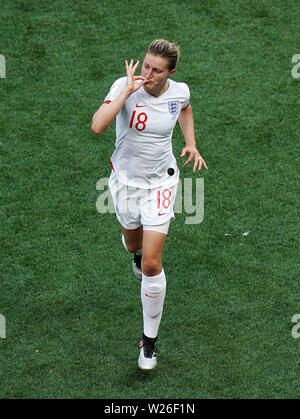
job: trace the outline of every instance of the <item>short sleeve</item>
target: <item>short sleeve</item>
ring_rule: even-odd
[[[124,88],[126,84],[126,77],[123,77],[116,80],[111,87],[109,92],[106,96],[104,100],[104,103],[109,103],[115,99],[121,92]]]
[[[189,105],[190,101],[190,91],[188,85],[184,83],[182,83],[182,91],[183,101],[182,108],[184,109]]]

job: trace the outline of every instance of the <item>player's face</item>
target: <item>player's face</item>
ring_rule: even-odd
[[[165,84],[168,77],[175,73],[175,69],[170,71],[169,72],[168,65],[169,65],[168,61],[162,57],[154,55],[148,53],[145,55],[142,67],[141,74],[144,77],[150,80],[144,85],[144,89],[151,95],[158,96],[165,88]]]

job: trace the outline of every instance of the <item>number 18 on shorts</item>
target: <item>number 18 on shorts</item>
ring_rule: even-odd
[[[120,183],[113,172],[109,181],[110,190],[113,200],[116,214],[119,221],[125,228],[132,229],[136,228],[141,225],[153,226],[165,224],[166,222],[175,218],[173,209],[175,201],[178,184],[170,187],[164,186],[150,189],[134,188]]]
[[[150,189],[147,190],[145,196],[141,201],[141,210],[142,224],[147,225],[160,225],[165,223],[170,220],[174,219],[174,213],[173,209],[176,196],[177,189],[177,185],[169,187],[162,187]]]

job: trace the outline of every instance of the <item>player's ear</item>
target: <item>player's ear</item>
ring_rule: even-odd
[[[169,77],[171,77],[176,71],[176,69],[172,69],[174,70],[169,71]]]

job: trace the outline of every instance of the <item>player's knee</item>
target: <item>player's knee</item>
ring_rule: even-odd
[[[161,272],[162,268],[161,261],[153,257],[144,257],[143,255],[142,260],[142,271],[144,275],[149,276],[153,276],[157,275]]]

